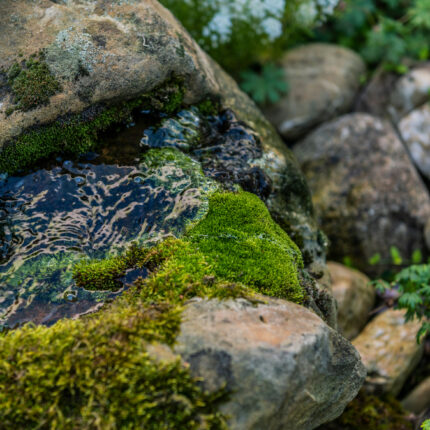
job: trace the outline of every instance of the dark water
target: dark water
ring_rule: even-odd
[[[102,258],[120,253],[134,241],[146,246],[170,235],[180,236],[189,223],[203,216],[207,209],[205,194],[214,189],[214,184],[203,176],[200,165],[175,149],[161,149],[142,152],[139,143],[143,133],[142,126],[137,125],[117,136],[105,139],[110,143],[97,154],[87,154],[84,161],[61,161],[21,177],[2,178],[0,185],[0,325],[13,326],[28,321],[50,324],[62,317],[76,316],[95,309],[105,300],[123,292],[92,292],[76,287],[72,278],[73,265],[83,258]],[[144,273],[130,271],[122,280],[126,287]]]
[[[270,192],[270,181],[253,162],[262,155],[260,142],[251,129],[237,121],[233,113],[227,111],[216,117],[203,117],[195,108],[181,112],[173,118],[157,118],[158,126],[149,126],[155,120],[144,115],[131,127],[104,137],[104,146],[96,153],[89,153],[77,160],[51,160],[37,170],[24,176],[0,179],[0,326],[15,326],[27,321],[50,324],[63,317],[73,317],[95,310],[107,299],[114,297],[122,292],[88,291],[76,287],[73,278],[73,267],[80,259],[103,258],[121,253],[134,241],[142,245],[150,245],[170,235],[180,237],[189,224],[202,218],[208,209],[208,195],[218,187],[214,179],[230,189],[239,183],[244,189],[264,197]],[[121,280],[125,289],[139,276],[146,276],[146,272],[131,270]]]

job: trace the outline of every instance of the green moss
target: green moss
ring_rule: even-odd
[[[305,294],[299,280],[299,271],[303,266],[300,251],[285,232],[273,221],[265,205],[254,195],[246,192],[232,193],[218,193],[209,198],[209,210],[207,216],[191,229],[182,240],[167,240],[151,250],[141,251],[140,258],[131,260],[128,253],[122,257],[76,266],[75,277],[81,287],[102,289],[116,287],[113,280],[127,268],[147,266],[153,273],[149,278],[139,283],[140,297],[146,301],[167,301],[175,304],[194,296],[223,298],[250,295],[252,291],[293,301],[299,303],[303,302]]]
[[[149,342],[159,342],[172,345],[179,330],[181,309],[163,305],[143,307],[139,304],[130,304],[125,297],[98,314],[78,320],[63,320],[49,328],[41,326],[35,327],[28,325],[21,329],[12,331],[0,337],[0,404],[1,428],[27,429],[32,428],[55,429],[128,429],[144,428],[149,430],[192,429],[225,429],[225,419],[215,411],[218,393],[209,397],[199,389],[197,381],[177,358],[168,356],[165,360],[156,359],[147,353]]]
[[[402,408],[399,402],[391,397],[381,398],[373,395],[369,395],[361,392],[360,395],[349,404],[343,414],[337,420],[322,427],[321,429],[328,430],[409,430],[413,430],[413,424],[406,419],[407,414]]]
[[[214,268],[214,272],[218,277],[230,281],[240,282],[251,287],[264,294],[283,298],[300,303],[305,297],[298,278],[298,270],[303,267],[302,257],[298,248],[285,232],[273,221],[265,205],[259,198],[252,194],[244,192],[238,193],[216,193],[210,199],[210,206],[208,216],[188,233],[188,238],[199,251],[203,253]]]
[[[96,108],[92,108],[80,114],[72,115],[58,120],[53,124],[28,131],[6,145],[0,154],[0,172],[5,172],[11,174],[27,169],[41,160],[57,155],[64,154],[70,155],[85,153],[97,145],[100,134],[117,124],[128,122],[132,119],[133,112],[138,109],[148,109],[168,113],[172,113],[179,109],[183,102],[184,89],[182,83],[177,79],[173,79],[164,84],[162,88],[158,88],[150,93],[130,101],[120,103],[114,106],[100,106]]]
[[[40,54],[38,60],[31,58],[20,65],[16,63],[8,70],[8,82],[12,89],[15,98],[16,110],[27,111],[38,106],[48,104],[50,97],[62,90],[61,86],[51,73],[44,59],[43,54]]]
[[[224,299],[242,297],[252,297],[252,291],[244,285],[239,283],[226,281],[221,278],[214,277],[214,268],[208,261],[205,255],[197,250],[193,244],[185,240],[172,239],[164,242],[155,248],[148,256],[147,263],[156,267],[154,274],[147,279],[137,281],[135,290],[140,300],[147,302],[158,301],[166,301],[170,303],[181,303],[193,297],[202,297]]]
[[[98,261],[89,261],[91,262],[82,261],[77,264],[74,269],[74,276],[77,286],[92,290],[115,290],[120,288],[121,284],[118,280],[119,277],[124,274],[125,270],[127,267],[125,259],[120,257],[114,257]]]

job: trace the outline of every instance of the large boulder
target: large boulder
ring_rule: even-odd
[[[317,43],[303,46],[292,50],[286,53],[282,60],[282,64],[285,74],[285,79],[288,84],[289,91],[279,102],[265,109],[265,114],[286,140],[294,140],[301,137],[321,123],[346,112],[351,108],[360,85],[360,80],[366,70],[364,63],[360,57],[351,50],[335,45]]]
[[[370,279],[365,275],[356,270],[347,267],[335,262],[328,262],[328,268],[333,282],[332,289],[333,293],[338,305],[338,327],[340,332],[348,339],[352,339],[357,336],[366,323],[375,301],[375,289],[370,283]]]
[[[0,151],[0,170],[15,171],[28,166],[46,155],[89,148],[95,135],[114,123],[128,119],[131,110],[137,107],[171,112],[179,106],[193,104],[206,100],[220,100],[222,108],[232,108],[240,121],[244,121],[255,130],[260,148],[258,154],[247,159],[253,180],[266,185],[266,203],[278,222],[287,229],[304,252],[307,260],[323,259],[325,242],[313,219],[309,190],[294,157],[256,107],[229,76],[203,52],[171,14],[155,0],[119,2],[93,1],[74,1],[60,2],[48,0],[20,1],[0,3]]]
[[[357,268],[372,273],[379,272],[385,269],[384,264],[391,264],[390,247],[395,246],[404,258],[410,258],[415,249],[426,253],[424,234],[425,225],[430,215],[430,200],[428,192],[410,160],[406,150],[390,125],[379,119],[366,114],[350,114],[323,125],[294,147],[294,152],[298,158],[312,191],[315,208],[322,227],[331,241],[330,253],[332,258],[339,260],[346,256],[350,257]],[[368,259],[380,253],[380,265],[370,265]]]
[[[423,352],[423,344],[418,344],[416,337],[422,323],[418,321],[405,322],[404,311],[395,310],[391,309],[375,317],[357,338],[353,340],[353,344],[357,349],[367,370],[367,377],[365,386],[370,392],[390,394],[395,396],[399,393],[411,372],[419,362]]]
[[[282,300],[266,299],[258,304],[242,299],[221,302],[198,299],[187,305],[183,315],[183,320],[176,350],[190,366],[193,375],[204,378],[203,388],[211,393],[224,386],[231,395],[230,400],[221,407],[221,411],[230,416],[229,426],[233,430],[282,429],[309,430],[340,415],[348,402],[355,397],[364,379],[365,372],[358,355],[350,343],[329,327],[307,309]]]

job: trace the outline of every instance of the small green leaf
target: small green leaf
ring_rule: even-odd
[[[403,261],[399,251],[397,247],[393,246],[390,247],[390,252],[393,264],[396,265],[401,265]]]
[[[423,258],[422,255],[421,251],[418,249],[414,251],[412,255],[412,263],[415,264],[419,264],[421,263]]]
[[[381,255],[379,253],[375,253],[369,260],[369,264],[372,265],[372,266],[377,264],[380,263],[381,259]]]

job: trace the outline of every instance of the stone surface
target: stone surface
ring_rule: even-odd
[[[399,75],[393,72],[389,72],[381,65],[374,73],[371,79],[362,90],[358,96],[353,111],[367,113],[377,116],[382,117],[387,117],[387,107],[389,104],[390,97],[394,87],[399,78]]]
[[[415,321],[405,323],[404,312],[391,309],[378,315],[369,323],[358,337],[353,341],[353,345],[356,347],[367,370],[367,376],[365,386],[370,391],[378,393],[388,393],[396,396],[400,391],[408,376],[412,372],[422,356],[423,347],[416,342],[416,334],[421,326],[421,322]]]
[[[97,106],[107,106],[131,99],[161,86],[171,77],[183,79],[185,104],[193,104],[209,97],[220,99],[223,107],[232,109],[238,118],[253,128],[261,141],[262,155],[252,161],[254,169],[259,169],[270,180],[271,188],[265,201],[273,216],[288,231],[304,252],[306,260],[324,259],[325,249],[324,237],[319,233],[313,217],[309,190],[294,157],[255,105],[226,73],[203,52],[171,14],[155,0],[143,2],[132,0],[124,2],[98,0],[90,2],[86,1],[70,0],[65,3],[48,0],[20,1],[0,3],[0,26],[3,30],[0,37],[0,148],[34,126],[49,124],[66,115],[81,113]],[[61,85],[61,89],[46,102],[27,110],[17,109],[10,114],[9,109],[16,107],[11,87],[7,85],[8,73],[16,62],[21,63],[42,50],[46,51],[45,60],[50,72]]]
[[[365,275],[356,270],[351,269],[335,262],[329,262],[328,267],[332,280],[332,286],[333,294],[338,304],[338,328],[342,335],[348,339],[352,339],[357,336],[368,320],[370,311],[372,310],[375,300],[375,289],[370,283],[370,279]]]
[[[277,103],[265,109],[265,114],[285,139],[292,140],[299,138],[321,123],[346,112],[351,108],[360,85],[360,79],[365,72],[365,65],[359,56],[348,49],[338,46],[326,44],[309,44],[286,53],[282,60],[282,66],[285,72],[285,79],[289,86],[288,94]]]
[[[265,303],[254,304],[243,299],[223,301],[194,300],[186,306],[176,349],[189,364],[194,375],[205,377],[204,388],[210,392],[224,385],[232,394],[231,399],[220,409],[231,417],[229,424],[232,430],[282,429],[309,430],[340,415],[346,405],[357,393],[365,376],[364,369],[352,345],[309,310],[289,302],[265,298]]]
[[[340,260],[346,256],[351,258],[355,266],[367,273],[378,273],[385,269],[384,264],[391,263],[390,246],[396,246],[404,258],[409,258],[416,249],[426,254],[424,234],[425,225],[430,216],[430,200],[429,195],[401,142],[389,124],[379,119],[366,114],[350,114],[323,125],[294,147],[294,152],[298,158],[312,191],[317,216],[323,229],[331,241],[330,255],[335,260]],[[381,264],[373,266],[368,263],[370,258],[377,253],[381,254]]]
[[[398,79],[390,95],[389,102],[387,109],[394,123],[400,121],[403,117],[416,108],[427,102],[430,88],[430,63],[425,63],[418,66],[408,73]]]
[[[414,162],[423,175],[430,179],[430,106],[426,104],[421,107],[412,111],[403,118],[398,124],[398,129],[402,137],[408,148]]]
[[[420,414],[428,408],[430,408],[430,377],[429,377],[423,381],[410,393],[402,400],[402,404],[404,408],[418,415]]]

